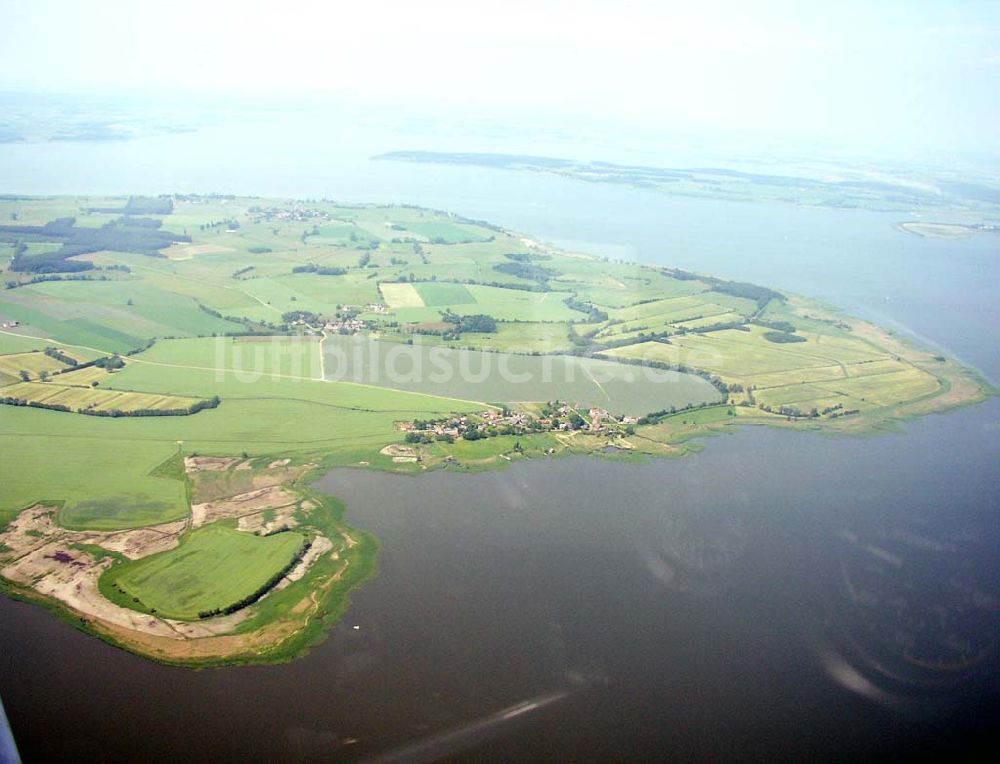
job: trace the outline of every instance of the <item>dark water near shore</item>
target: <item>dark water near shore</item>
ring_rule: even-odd
[[[712,439],[704,453],[685,460],[626,465],[590,458],[538,461],[480,475],[437,473],[417,479],[338,469],[321,480],[320,487],[347,500],[352,522],[375,532],[384,543],[380,576],[357,592],[347,617],[314,653],[288,666],[195,672],[156,666],[84,636],[37,608],[0,599],[0,675],[10,719],[28,756],[67,755],[118,759],[367,757],[403,747],[405,753],[522,758],[850,758],[965,750],[974,743],[995,745],[1000,696],[996,657],[1000,488],[995,479],[995,451],[967,447],[997,437],[977,409],[912,424],[906,433],[854,440],[758,429]],[[844,569],[859,573],[877,558],[844,539],[846,534],[903,558],[902,568],[884,564],[871,588],[887,611],[900,607],[918,620],[945,615],[956,637],[987,648],[987,656],[964,671],[914,669],[893,646],[896,631],[912,628],[901,618],[880,622],[853,604],[845,589]],[[526,700],[539,706],[504,720],[502,712]],[[969,589],[993,609],[972,608]],[[963,607],[980,613],[979,621],[956,615]],[[924,548],[932,538],[944,546],[931,552]],[[431,739],[419,752],[405,746]]]
[[[704,454],[637,466],[585,458],[533,462],[481,476],[437,473],[416,479],[337,469],[319,484],[348,502],[350,521],[382,539],[381,575],[356,593],[346,618],[310,656],[286,666],[195,672],[152,665],[77,632],[39,608],[0,599],[0,693],[26,758],[323,760],[400,753],[408,758],[455,755],[467,759],[849,758],[951,753],[998,742],[1000,679],[995,640],[1000,633],[999,400],[907,424],[904,433],[849,439],[755,429],[707,441]],[[413,146],[354,136],[337,143],[315,131],[281,143],[260,125],[240,131],[207,131],[122,144],[0,145],[4,190],[36,193],[216,191],[418,203],[490,220],[581,249],[723,274],[820,297],[929,340],[1000,380],[997,238],[928,242],[893,228],[905,215],[712,202],[511,172],[366,162],[370,153]]]

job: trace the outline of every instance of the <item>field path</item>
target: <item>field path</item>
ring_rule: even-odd
[[[601,384],[593,375],[589,369],[586,364],[581,364],[583,369],[586,374],[595,385],[599,388],[601,392],[605,397],[606,400],[610,402],[611,399],[605,388]]]
[[[312,331],[320,333],[321,338],[318,344],[319,351],[320,373],[320,381],[327,381],[325,370],[325,355],[323,345],[328,336],[324,328],[319,329],[307,324],[305,325]]]

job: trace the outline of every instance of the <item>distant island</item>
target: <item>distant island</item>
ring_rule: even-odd
[[[372,159],[421,163],[467,165],[547,173],[589,182],[621,184],[678,195],[738,201],[779,202],[801,205],[893,211],[957,212],[972,218],[973,225],[984,223],[995,227],[1000,221],[1000,187],[993,178],[957,180],[947,171],[924,169],[919,179],[911,177],[912,170],[896,171],[885,169],[878,172],[844,163],[825,163],[814,166],[776,165],[770,172],[756,172],[718,166],[662,167],[502,153],[469,153],[405,150],[379,154]]]
[[[567,252],[489,223],[429,209],[208,195],[166,195],[158,197],[0,197],[0,432],[5,468],[0,497],[0,585],[7,594],[45,605],[78,628],[157,661],[191,666],[277,662],[295,658],[321,639],[347,607],[351,591],[377,571],[378,540],[345,522],[344,504],[311,488],[311,481],[335,465],[413,474],[435,469],[471,471],[574,453],[627,461],[680,456],[698,450],[697,437],[747,424],[843,433],[867,433],[904,420],[985,400],[996,392],[976,371],[883,329],[802,297],[723,277]],[[393,158],[415,161],[465,161],[657,183],[738,182],[724,171],[676,171],[676,179],[635,168],[489,155],[426,155],[410,152]],[[862,199],[873,188],[843,187],[843,199]],[[753,187],[781,188],[779,180],[756,178]],[[827,185],[816,187],[816,199],[832,199]]]

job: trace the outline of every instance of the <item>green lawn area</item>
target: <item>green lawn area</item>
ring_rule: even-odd
[[[459,305],[475,303],[476,301],[465,285],[453,283],[424,282],[413,285],[427,307]]]
[[[200,612],[224,608],[254,593],[289,562],[302,546],[305,536],[294,532],[285,532],[266,537],[260,537],[215,524],[185,534],[177,548],[139,560],[117,564],[104,575],[109,579],[101,584],[116,585],[130,596],[138,599],[142,610],[156,611],[158,616],[182,620],[196,620]]]
[[[12,354],[44,349],[47,345],[54,344],[45,340],[38,340],[9,333],[0,333],[0,354]]]
[[[130,333],[129,323],[125,322],[122,331],[86,318],[61,318],[42,310],[37,302],[29,300],[22,302],[23,296],[18,297],[17,293],[25,290],[12,290],[14,298],[7,294],[0,296],[0,314],[21,321],[25,333],[43,334],[53,337],[55,344],[79,345],[96,348],[104,352],[126,352],[144,345],[146,340],[141,336]]]
[[[63,320],[77,320],[84,318],[106,329],[119,330],[128,326],[127,335],[146,338],[157,336],[192,336],[217,332],[233,331],[238,326],[203,311],[193,297],[182,297],[157,285],[153,280],[124,280],[120,281],[67,281],[43,283],[17,289],[14,296],[45,306],[46,312]]]
[[[6,522],[18,511],[35,502],[63,503],[59,521],[68,527],[83,529],[107,529],[136,527],[183,517],[188,513],[184,483],[179,480],[153,474],[156,468],[177,453],[176,438],[156,437],[156,427],[150,419],[132,419],[130,427],[118,427],[125,420],[114,420],[18,407],[3,406],[0,410],[3,426],[0,430],[0,472],[3,476],[0,498],[0,523]]]

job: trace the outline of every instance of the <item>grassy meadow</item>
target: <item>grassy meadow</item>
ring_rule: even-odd
[[[103,585],[121,589],[126,596],[137,599],[139,608],[166,618],[182,620],[196,620],[201,612],[223,609],[253,594],[286,565],[301,548],[305,538],[302,534],[288,531],[265,537],[242,533],[218,523],[192,531],[183,537],[177,548],[135,561],[130,561],[114,566],[105,574],[108,579]]]

